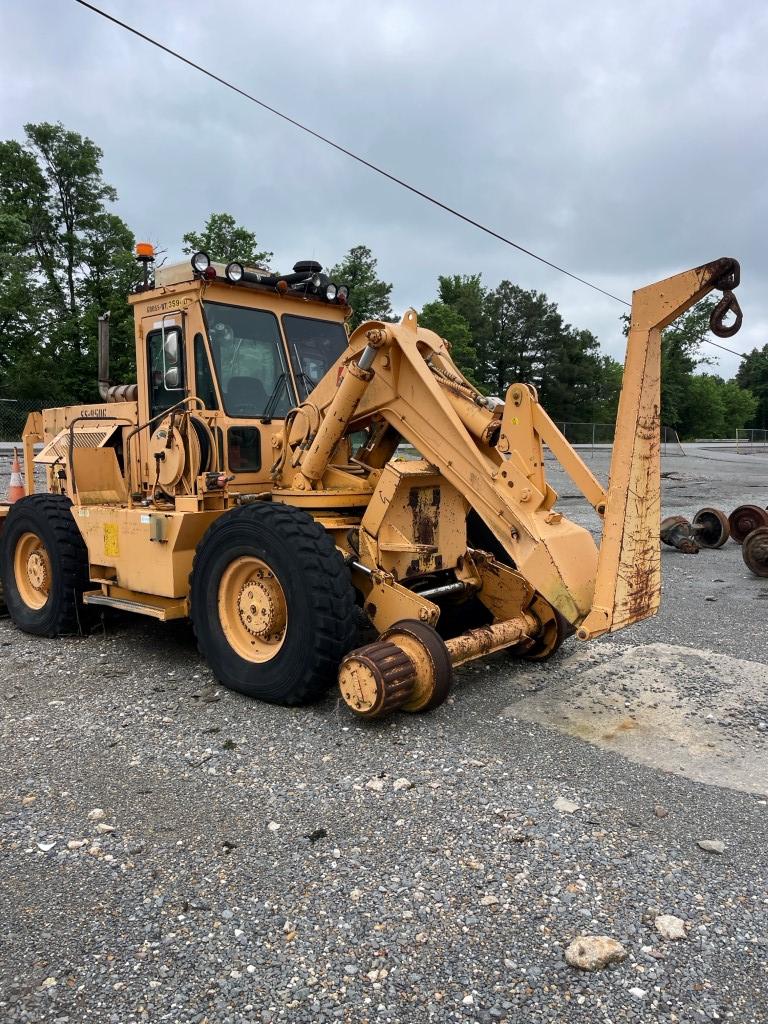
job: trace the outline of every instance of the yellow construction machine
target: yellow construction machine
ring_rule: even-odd
[[[654,615],[660,597],[659,331],[713,289],[724,290],[712,322],[720,336],[735,334],[737,261],[723,258],[635,291],[608,490],[601,485],[541,407],[533,385],[512,383],[503,399],[482,396],[454,364],[447,341],[420,326],[412,308],[396,323],[368,322],[347,333],[351,296],[308,260],[285,276],[235,263],[216,265],[204,253],[150,275],[151,247],[138,246],[146,279],[133,295],[138,384],[112,385],[108,368],[108,318],[99,323],[99,403],[31,413],[23,437],[27,496],[0,509],[0,570],[10,617],[24,631],[49,637],[81,630],[92,609],[113,608],[166,620],[188,617],[214,674],[226,686],[261,699],[297,705],[319,697],[337,678],[343,700],[364,717],[434,708],[448,696],[454,665],[503,649],[523,658],[544,660],[572,633],[586,641]],[[603,521],[601,544],[560,511],[545,472],[546,446]],[[46,467],[46,491],[34,492],[34,466]],[[353,649],[365,618],[373,629],[371,642]]]

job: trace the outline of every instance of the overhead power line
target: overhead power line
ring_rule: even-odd
[[[478,229],[555,270],[612,299],[628,306],[628,302],[587,280],[552,262],[455,209],[309,127],[169,47],[85,0],[74,1],[154,46],[299,129],[405,189]]]
[[[747,359],[747,354],[736,351],[729,348],[719,343],[710,340],[710,339],[705,338],[702,339],[705,343],[723,350],[724,351],[737,356],[742,359]]]
[[[74,0],[81,6],[100,16],[162,51],[316,139],[426,201],[520,252],[599,293],[628,307],[631,303],[584,278],[545,258],[443,202],[288,115],[161,42],[85,0]],[[744,355],[715,342],[708,342],[716,347],[745,359]]]

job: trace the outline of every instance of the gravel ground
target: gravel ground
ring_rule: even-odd
[[[543,701],[573,688],[574,705],[625,700],[621,715],[643,722],[647,682],[639,668],[664,656],[680,697],[680,719],[718,711],[708,728],[714,755],[737,748],[758,767],[765,761],[763,708],[753,687],[730,685],[730,668],[757,680],[768,661],[766,582],[748,574],[735,544],[691,557],[664,551],[664,608],[657,619],[590,646],[570,642],[545,666],[516,663],[501,655],[459,671],[453,698],[431,715],[366,724],[351,717],[332,695],[312,709],[263,706],[219,688],[198,658],[188,626],[112,616],[90,637],[53,641],[32,639],[0,620],[0,745],[0,1020],[40,1022],[347,1022],[630,1021],[768,1021],[768,915],[765,793],[695,781],[682,765],[649,765],[600,734],[581,738],[560,721],[536,722]],[[664,460],[664,514],[768,498],[768,459],[702,451]],[[566,965],[563,950],[580,933],[612,936],[628,951],[624,962],[589,975]],[[668,942],[653,927],[658,913],[681,917],[687,937]],[[567,515],[595,527],[588,510],[578,509],[561,475],[552,473]],[[700,672],[685,653],[715,652]],[[700,839],[724,842],[722,855],[701,849]],[[592,465],[602,476],[608,456],[597,452]]]

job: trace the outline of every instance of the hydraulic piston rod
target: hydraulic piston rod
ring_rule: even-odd
[[[331,402],[324,415],[311,446],[302,460],[293,486],[309,487],[323,476],[333,452],[345,433],[358,404],[374,375],[372,367],[378,348],[383,344],[387,332],[380,330],[370,330],[368,334],[369,340],[358,361],[347,367]]]

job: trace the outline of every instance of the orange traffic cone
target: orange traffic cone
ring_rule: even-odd
[[[14,447],[13,459],[7,501],[10,504],[25,496],[25,490],[17,451]]]

